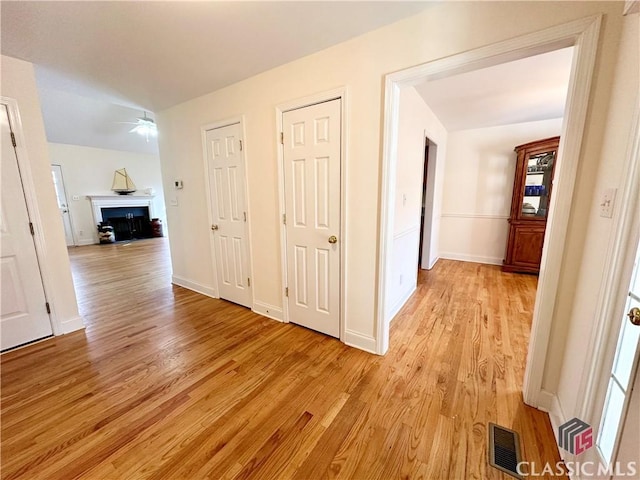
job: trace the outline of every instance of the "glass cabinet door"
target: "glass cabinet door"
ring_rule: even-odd
[[[522,210],[521,211],[521,217],[526,218],[546,218],[548,214],[548,207],[551,190],[554,164],[556,155],[556,150],[534,154],[529,156],[526,163],[526,179],[524,186]]]

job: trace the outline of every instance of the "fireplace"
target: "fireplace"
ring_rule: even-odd
[[[110,195],[92,196],[87,197],[91,200],[95,223],[98,225],[103,222],[108,223],[113,226],[116,241],[153,237],[153,233],[150,221],[154,217],[153,206],[153,196],[146,196],[124,195],[120,196]]]
[[[113,227],[116,241],[128,240],[146,238],[150,238],[153,236],[150,222],[149,207],[108,207],[106,208],[101,208],[102,219],[102,223],[107,223]]]

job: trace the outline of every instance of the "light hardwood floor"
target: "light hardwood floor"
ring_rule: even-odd
[[[524,459],[538,463],[560,460],[546,414],[524,405],[520,394],[536,283],[536,277],[502,273],[498,267],[441,260],[431,272],[421,272],[418,290],[392,324],[390,350],[384,358],[369,354],[303,328],[266,319],[236,305],[202,296],[170,284],[167,240],[153,239],[126,244],[80,247],[70,250],[81,310],[87,329],[1,355],[2,479],[290,479],[350,478],[355,479],[498,479],[510,478],[486,465],[487,422],[492,421],[521,432]]]

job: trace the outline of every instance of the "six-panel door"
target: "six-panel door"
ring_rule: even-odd
[[[341,100],[333,100],[283,113],[284,173],[285,187],[287,278],[289,295],[288,299],[289,321],[335,337],[340,337],[340,231]]]

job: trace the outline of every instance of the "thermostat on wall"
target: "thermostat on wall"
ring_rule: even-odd
[[[175,179],[174,184],[175,189],[182,189],[183,187],[183,181],[181,180],[176,180]]]

